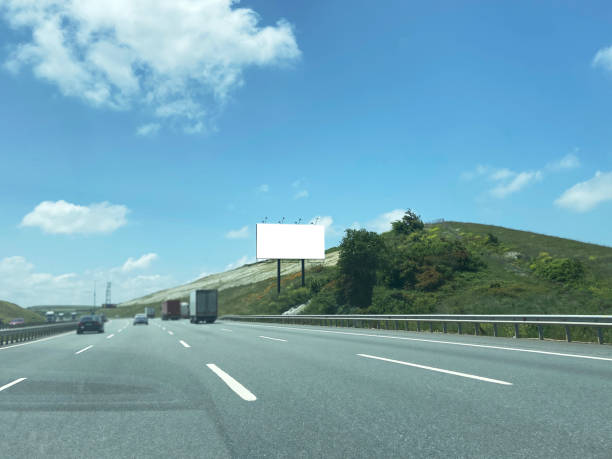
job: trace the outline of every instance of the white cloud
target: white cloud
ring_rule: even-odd
[[[490,174],[488,178],[493,181],[498,181],[505,180],[511,177],[514,177],[516,174],[510,170],[506,168],[501,169],[493,170]]]
[[[262,192],[268,192],[269,190],[269,185],[267,184],[261,184],[257,189],[257,191]]]
[[[156,134],[159,130],[161,126],[159,123],[150,123],[141,126],[136,130],[137,135],[142,136],[147,136]]]
[[[487,166],[478,165],[475,171],[465,172],[461,174],[461,179],[467,180],[471,180],[478,177],[482,177],[491,182],[495,182],[498,184],[488,192],[493,196],[499,198],[503,198],[511,194],[519,191],[531,183],[542,180],[543,176],[541,171],[526,171],[518,173],[506,168],[494,168]],[[566,156],[564,164],[569,164],[571,159]]]
[[[234,262],[230,263],[226,266],[226,270],[230,270],[235,269],[242,266],[246,264],[254,263],[256,261],[254,257],[250,257],[246,255],[245,255],[240,258]]]
[[[511,194],[519,191],[529,184],[542,179],[542,175],[540,171],[530,171],[528,172],[522,172],[517,174],[508,182],[500,184],[491,190],[492,195],[499,198],[503,198]]]
[[[309,194],[307,190],[301,190],[294,195],[294,199],[299,199],[306,198],[310,195]]]
[[[548,164],[546,167],[554,171],[556,171],[568,169],[572,169],[576,168],[580,166],[580,161],[576,155],[569,153],[559,160]]]
[[[477,165],[476,169],[473,171],[467,171],[462,173],[460,177],[464,180],[471,180],[480,176],[484,175],[491,169],[486,166],[481,165]]]
[[[294,181],[291,186],[294,188],[298,188],[304,184],[304,180],[302,179],[298,179]]]
[[[248,226],[245,226],[237,230],[231,230],[227,233],[226,234],[226,238],[231,239],[244,239],[249,237],[249,230]]]
[[[341,231],[337,228],[333,226],[333,218],[330,216],[314,216],[309,222],[309,224],[314,224],[321,225],[325,227],[325,232],[326,236],[335,236],[341,234]]]
[[[292,27],[286,20],[280,20],[273,26],[260,26],[258,13],[247,7],[238,8],[234,0],[199,1],[195,0],[171,1],[161,0],[108,0],[101,2],[85,2],[70,0],[3,0],[3,15],[14,29],[31,31],[30,39],[13,47],[5,67],[16,73],[22,66],[31,66],[36,76],[57,86],[63,95],[81,98],[94,106],[126,109],[136,105],[151,110],[155,116],[179,121],[187,132],[201,132],[210,118],[209,113],[222,105],[232,91],[243,84],[244,70],[250,67],[277,66],[295,61],[300,55]]]
[[[611,72],[612,72],[612,46],[600,49],[593,58],[592,65],[596,67],[602,67]]]
[[[149,267],[153,261],[155,261],[159,256],[155,253],[148,253],[135,260],[131,257],[125,262],[121,268],[121,271],[126,272],[132,271],[138,269],[144,269]]]
[[[598,170],[594,177],[586,181],[578,183],[573,186],[564,192],[554,203],[558,206],[575,211],[582,212],[589,211],[599,204],[603,202],[612,200],[612,172],[603,173]]]
[[[86,206],[77,205],[61,200],[56,202],[44,201],[37,205],[32,212],[28,213],[21,222],[21,226],[30,227],[40,227],[44,232],[54,234],[69,234],[80,233],[84,234],[103,233],[110,233],[127,223],[126,216],[130,209],[122,205],[113,205],[107,202],[97,203]]]
[[[105,285],[106,281],[112,281],[112,301],[115,303],[135,298],[175,285],[176,281],[170,276],[158,274],[142,275],[134,275],[129,271],[124,271],[121,266],[108,269],[88,270],[82,273],[65,273],[57,275],[37,270],[34,265],[23,256],[11,256],[0,260],[0,299],[11,301],[21,306],[44,305],[89,305],[93,303],[94,282],[97,282],[97,306],[103,302]]]
[[[372,220],[365,224],[365,228],[370,231],[374,231],[380,233],[392,230],[391,229],[391,222],[401,220],[405,214],[405,210],[400,209],[396,209],[389,212],[379,215],[376,219]]]

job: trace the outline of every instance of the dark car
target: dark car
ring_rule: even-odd
[[[9,326],[21,326],[25,324],[25,322],[24,318],[15,318],[9,322]]]
[[[142,324],[148,325],[148,319],[146,315],[144,314],[136,314],[134,318],[133,325]]]
[[[81,334],[85,331],[96,331],[99,333],[104,333],[104,325],[102,320],[99,316],[95,315],[86,315],[81,317],[77,325],[77,334]]]

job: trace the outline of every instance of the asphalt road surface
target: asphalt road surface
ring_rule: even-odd
[[[9,458],[68,457],[209,457],[213,458],[282,457],[362,458],[388,457],[491,457],[612,458],[612,345],[587,344],[373,330],[220,322],[196,325],[187,321],[150,320],[149,325],[133,326],[130,320],[116,319],[107,323],[105,333],[77,335],[73,332],[33,342],[0,348],[0,456]]]

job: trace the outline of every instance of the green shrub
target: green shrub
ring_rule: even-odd
[[[584,278],[585,271],[583,265],[579,260],[568,258],[554,258],[545,252],[542,252],[534,262],[530,266],[531,270],[539,277],[556,282],[567,284],[576,284]]]

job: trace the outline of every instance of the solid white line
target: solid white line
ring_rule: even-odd
[[[92,345],[90,345],[86,347],[74,353],[76,354],[74,355],[79,354],[88,350],[94,346]]]
[[[220,330],[225,331],[232,332],[232,330],[223,328]]]
[[[0,391],[2,391],[27,379],[28,378],[23,377],[16,380],[1,387],[0,386]]]
[[[218,376],[238,395],[243,399],[247,401],[255,401],[256,399],[255,395],[253,394],[241,384],[228,374],[222,370],[214,364],[211,363],[206,365]]]
[[[109,337],[108,335],[106,339],[109,339],[113,337],[114,335],[115,334],[110,334]]]
[[[287,342],[287,340],[283,339],[274,338],[265,336],[258,336],[261,338],[272,340],[278,341]]]
[[[53,339],[71,334],[74,334],[74,331],[70,331],[72,332],[68,332],[41,339],[30,341],[25,343],[15,344],[7,346],[4,346],[0,347],[0,351],[5,350],[11,348],[23,346],[32,344]]]
[[[171,331],[168,331],[168,334],[173,335],[175,334]]]
[[[180,340],[180,342],[184,347],[188,348],[192,347],[184,341],[182,340]]]
[[[396,336],[373,334],[325,330],[309,329],[283,326],[261,325],[253,325],[241,324],[244,326],[254,327],[258,326],[270,328],[296,330],[300,331],[325,333],[371,337],[422,342],[423,342],[481,348],[531,353],[556,356],[588,359],[606,361],[612,361],[612,358],[573,354],[552,352],[499,346],[464,343],[449,341],[438,340],[418,338],[413,338]]]
[[[504,385],[511,385],[513,384],[505,381],[482,377],[465,373],[448,370],[432,367],[396,360],[380,357],[364,354],[356,354],[359,356],[367,358],[380,360],[393,363],[409,366],[452,375],[488,382]]]

